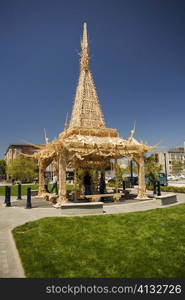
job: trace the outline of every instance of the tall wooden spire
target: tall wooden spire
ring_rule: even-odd
[[[81,42],[81,48],[82,48],[80,56],[81,56],[80,63],[80,74],[75,97],[74,103],[72,111],[71,118],[69,125],[69,128],[75,127],[96,128],[104,128],[105,126],[103,115],[100,106],[95,86],[93,80],[92,75],[89,68],[89,49],[88,45],[87,26],[84,22],[83,32],[83,36]]]

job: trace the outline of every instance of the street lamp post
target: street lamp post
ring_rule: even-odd
[[[166,157],[166,153],[164,151],[164,156],[165,168],[165,172],[167,183],[168,186],[168,180],[167,167]]]
[[[131,159],[130,164],[130,177],[131,187],[134,187],[133,178],[133,162]]]

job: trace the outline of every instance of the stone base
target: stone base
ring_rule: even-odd
[[[60,207],[62,211],[63,214],[71,215],[82,214],[98,214],[103,213],[103,202],[87,202],[85,203],[64,203],[60,205]]]
[[[140,198],[136,197],[135,200],[142,201],[151,200],[151,197],[146,197],[142,198],[138,197]]]
[[[170,193],[172,194],[168,194],[159,196],[155,196],[156,200],[162,205],[166,205],[176,203],[177,201],[177,199],[176,194]]]

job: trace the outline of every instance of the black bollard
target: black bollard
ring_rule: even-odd
[[[26,207],[25,208],[27,209],[31,209],[32,208],[31,201],[31,188],[29,188],[31,187],[27,188],[27,198]]]
[[[5,186],[5,198],[4,202],[6,205],[7,199],[7,186]]]
[[[8,185],[6,188],[6,197],[5,202],[6,200],[5,204],[6,202],[6,207],[11,207],[11,189]]]
[[[154,180],[153,187],[153,194],[156,195],[157,194],[156,183]]]
[[[126,186],[124,179],[122,184],[123,188],[123,192],[124,190],[125,192]]]
[[[18,191],[17,200],[22,200],[21,195],[21,184],[18,184]]]
[[[157,195],[160,196],[161,196],[161,192],[160,183],[158,180],[157,184],[157,188],[158,190]]]

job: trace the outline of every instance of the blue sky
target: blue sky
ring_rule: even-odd
[[[44,143],[44,127],[50,140],[56,137],[63,130],[66,114],[70,113],[77,83],[79,72],[79,54],[83,22],[87,22],[89,38],[91,60],[90,64],[107,127],[118,129],[122,137],[127,138],[136,120],[136,139],[145,141],[149,144],[155,144],[162,140],[161,146],[168,147],[180,145],[185,139],[185,2],[180,0],[78,0],[0,0],[0,135],[0,154],[1,158],[9,143],[21,143],[25,142]]]

